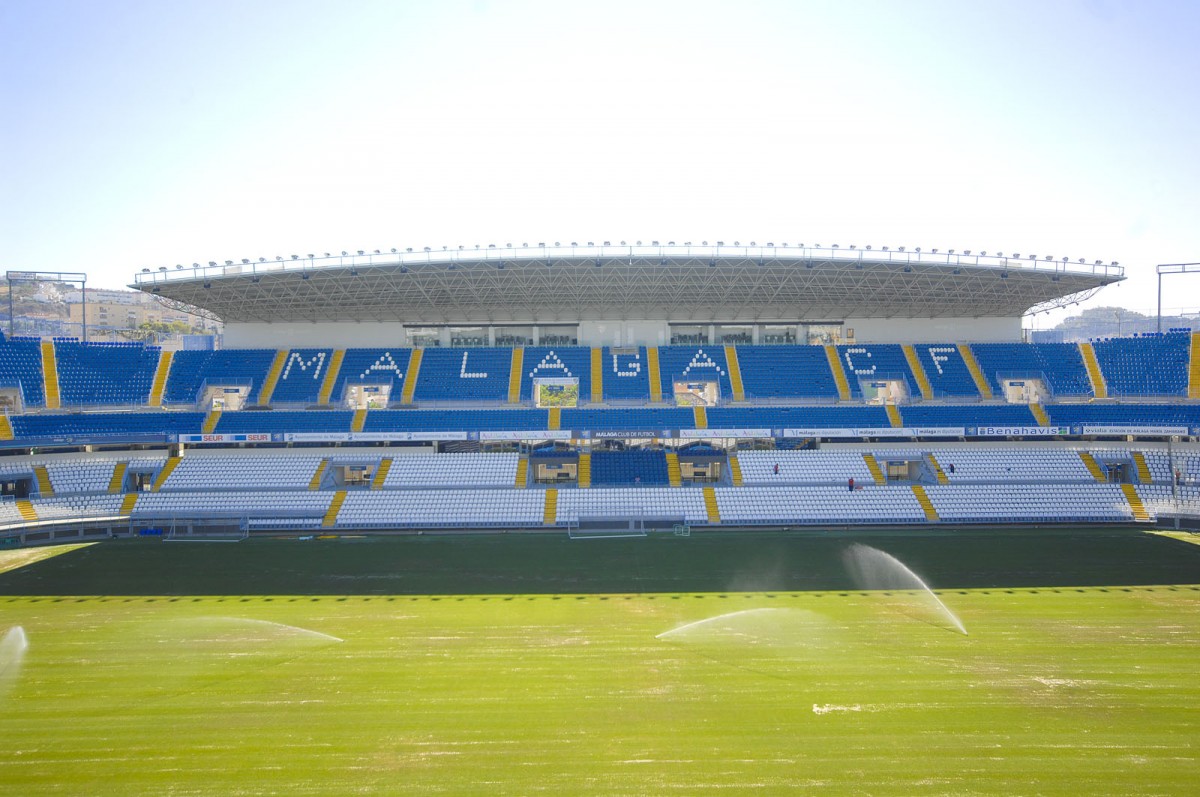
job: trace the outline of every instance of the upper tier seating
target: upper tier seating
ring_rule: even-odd
[[[507,401],[512,353],[511,348],[427,348],[423,352],[415,393],[415,401],[456,402],[502,402]]]
[[[166,491],[184,490],[203,491],[233,489],[244,490],[307,490],[321,460],[320,456],[281,456],[277,455],[247,456],[210,455],[202,453],[184,456],[159,489]]]
[[[996,396],[1004,396],[1002,379],[1041,378],[1056,397],[1092,396],[1091,386],[1078,345],[1065,343],[978,343],[970,345],[984,377],[988,379]]]
[[[955,398],[966,397],[979,398],[980,394],[973,378],[957,346],[937,343],[922,343],[912,346],[915,352],[933,391],[933,398]]]
[[[1173,491],[1171,485],[1140,485],[1135,488],[1151,517],[1156,518],[1160,515],[1171,515],[1186,514],[1200,517],[1200,486],[1180,486]]]
[[[795,483],[838,485],[845,486],[849,478],[854,478],[857,484],[867,485],[873,483],[873,478],[862,454],[856,451],[778,451],[744,451],[737,454],[744,485],[777,485]],[[774,472],[777,464],[780,472]]]
[[[579,380],[578,385],[579,400],[582,402],[591,400],[591,349],[587,347],[526,347],[523,351],[520,390],[520,400],[531,401],[535,398],[533,394],[533,384],[535,379],[559,378],[574,378]]]
[[[332,358],[332,349],[291,349],[287,355],[270,400],[271,404],[313,404],[317,403],[321,387]]]
[[[490,489],[472,490],[445,489],[440,490],[349,491],[337,517],[337,527],[348,528],[457,527],[529,528],[542,526],[545,495],[541,490]]]
[[[840,396],[824,348],[819,346],[740,346],[736,349],[746,398],[750,400],[785,398],[828,399],[836,401]]]
[[[1053,425],[1165,426],[1194,427],[1200,426],[1200,405],[1194,404],[1050,404],[1045,408]]]
[[[55,339],[55,352],[62,405],[146,405],[160,354],[159,347],[147,347],[139,343],[81,343],[73,339]]]
[[[391,384],[390,401],[399,401],[411,357],[412,350],[408,348],[370,349],[346,349],[331,395],[331,402],[338,402],[344,397],[346,385],[365,384]]]
[[[187,491],[147,492],[141,494],[132,513],[134,518],[167,520],[173,517],[179,519],[210,517],[223,517],[236,518],[252,514],[261,517],[274,517],[305,516],[321,518],[328,509],[335,493],[328,491],[305,491],[279,492]]]
[[[40,521],[67,520],[78,518],[114,517],[119,516],[123,498],[121,494],[91,494],[37,499],[32,502]]]
[[[601,517],[624,518],[648,517],[661,518],[683,517],[689,523],[701,524],[708,522],[702,489],[645,488],[630,488],[563,490],[559,491],[556,509],[557,523],[577,523],[581,518],[597,518]]]
[[[726,524],[769,525],[847,524],[851,523],[902,524],[925,522],[925,515],[912,490],[906,486],[868,486],[851,492],[843,486],[820,486],[715,488],[722,522]]]
[[[936,450],[932,452],[951,484],[1018,482],[1094,483],[1094,479],[1075,450],[1056,448],[1040,450],[1033,456],[1028,449],[1007,449],[982,447],[962,447],[944,451]]]
[[[461,486],[474,488],[489,487],[514,487],[519,456],[515,453],[442,453],[395,456],[383,484],[383,488],[429,487]]]
[[[628,451],[598,451],[591,454],[591,479],[593,486],[618,486],[639,484],[646,486],[669,486],[667,459],[664,452],[660,450],[632,450]]]
[[[35,339],[12,338],[0,342],[0,387],[20,387],[23,393],[24,403],[30,407],[43,407],[45,403],[40,342]]]
[[[1094,343],[1093,347],[1110,396],[1188,396],[1188,373],[1191,339],[1190,333],[1173,332],[1132,338],[1115,338]]]
[[[205,414],[194,412],[142,412],[138,413],[95,413],[15,416],[10,418],[16,438],[72,437],[93,438],[110,437],[128,437],[138,435],[198,434],[201,430]]]
[[[1019,404],[929,405],[922,404],[902,405],[900,412],[904,427],[961,427],[998,426],[1018,426],[1031,427],[1038,426],[1038,422],[1027,405]]]
[[[247,402],[251,404],[256,403],[261,389],[277,352],[271,349],[225,349],[221,350],[192,351],[188,350],[176,352],[172,360],[164,396],[164,404],[194,404],[201,399],[200,392],[203,385],[250,386]]]
[[[856,398],[862,398],[861,380],[900,380],[906,383],[910,395],[920,395],[916,380],[909,366],[901,346],[897,344],[864,344],[860,345],[842,345],[837,347],[851,391],[851,395]]]
[[[1004,522],[1050,522],[1129,521],[1133,519],[1132,511],[1118,485],[1093,483],[1087,484],[1036,484],[929,486],[924,489],[940,517],[943,521],[999,523]]]
[[[645,347],[632,347],[620,348],[604,347],[602,354],[602,392],[605,400],[622,401],[648,401],[650,396],[648,357]]]
[[[663,399],[670,401],[674,394],[674,382],[679,381],[718,381],[719,391],[721,400],[729,400],[733,396],[724,347],[719,345],[709,346],[659,346],[659,364]]]
[[[263,411],[224,412],[221,416],[214,431],[220,434],[247,433],[350,432],[354,412],[339,410],[290,411]]]
[[[86,458],[55,459],[45,463],[55,495],[78,493],[107,493],[117,462],[125,462],[135,470],[155,471],[163,466],[166,456],[139,457],[135,456],[92,455]]]

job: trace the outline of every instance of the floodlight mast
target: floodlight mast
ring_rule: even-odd
[[[1177,274],[1200,273],[1200,262],[1187,263],[1161,264],[1156,266],[1156,270],[1158,286],[1157,325],[1156,329],[1158,333],[1162,333],[1162,278],[1164,274]]]
[[[10,317],[9,336],[13,337],[15,320],[13,297],[13,282],[35,282],[43,281],[77,283],[81,283],[82,313],[82,342],[87,343],[87,309],[86,287],[87,277],[86,273],[72,272],[10,271],[6,271],[6,280],[8,285]]]

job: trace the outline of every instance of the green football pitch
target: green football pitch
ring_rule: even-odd
[[[21,550],[0,554],[0,782],[4,794],[302,795],[319,794],[639,795],[772,794],[1195,794],[1200,774],[1200,546],[1130,530],[1077,529],[1048,532],[718,534],[642,539],[568,540],[561,536],[432,536],[330,541],[252,540],[236,544],[109,541],[31,562]],[[916,590],[863,590],[849,578],[841,556],[853,541],[888,552],[925,578],[968,633],[957,633],[929,594]]]

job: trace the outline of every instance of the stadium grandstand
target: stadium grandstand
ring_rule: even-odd
[[[1120,266],[1001,254],[769,244],[577,243],[343,254],[138,273],[134,286],[163,301],[225,322],[224,349],[171,352],[148,346],[0,336],[0,484],[0,540],[15,544],[137,533],[193,535],[235,527],[240,533],[441,529],[614,530],[880,525],[1198,522],[1200,513],[1200,332],[1190,329],[1077,344],[1023,342],[1021,320],[1027,313],[1077,302],[1124,278]]]

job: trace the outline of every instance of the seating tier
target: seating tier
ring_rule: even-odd
[[[147,347],[140,343],[83,343],[73,340],[55,339],[55,355],[62,406],[82,406],[146,405],[160,354],[159,347]]]

